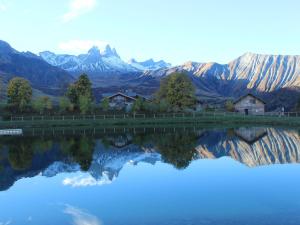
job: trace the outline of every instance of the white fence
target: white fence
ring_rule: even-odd
[[[222,117],[226,117],[231,118],[229,117],[246,118],[272,118],[276,117],[281,118],[300,118],[300,112],[287,112],[283,113],[273,112],[268,112],[263,114],[257,115],[247,115],[234,112],[202,112],[200,113],[170,113],[148,114],[119,114],[99,115],[93,114],[95,115],[66,115],[44,116],[13,116],[13,115],[6,119],[8,121],[55,121],[59,120],[62,121],[69,120],[67,121],[86,120],[112,120],[141,119],[152,119],[156,120],[163,119],[176,119],[174,118],[180,119],[193,118],[210,117],[217,118]]]

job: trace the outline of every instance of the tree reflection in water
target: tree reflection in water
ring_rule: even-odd
[[[152,140],[157,150],[161,155],[164,162],[172,164],[175,168],[180,169],[184,169],[189,166],[189,165],[196,155],[197,153],[195,148],[197,141],[197,134],[190,132],[185,133],[169,133],[162,135],[154,135]]]
[[[82,170],[87,171],[98,179],[105,173],[110,172],[111,177],[117,176],[120,170],[129,162],[136,164],[143,162],[154,164],[159,161],[171,164],[177,169],[186,169],[193,160],[206,158],[213,159],[228,156],[250,167],[279,163],[299,163],[300,154],[299,131],[269,128],[239,128],[237,129],[214,129],[210,130],[192,129],[181,131],[170,129],[165,131],[145,130],[139,133],[130,131],[97,133],[86,135],[57,135],[35,136],[1,137],[0,142],[0,190],[6,189],[12,185],[14,181],[23,177],[31,177],[46,171],[50,172],[45,176],[53,176],[62,172]]]

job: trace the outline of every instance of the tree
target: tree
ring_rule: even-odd
[[[93,155],[95,148],[96,144],[93,138],[91,137],[86,136],[78,137],[80,136],[75,136],[73,137],[62,137],[62,139],[60,142],[61,151],[69,157],[70,155],[74,160],[74,161],[78,163],[83,171],[87,171],[90,167],[91,163],[93,159]]]
[[[20,137],[17,142],[13,139],[9,139],[8,143],[7,144],[9,150],[8,155],[9,162],[13,169],[21,171],[24,170],[29,169],[32,164],[32,160],[34,155],[33,144],[33,140],[32,138],[24,137]]]
[[[30,103],[32,96],[32,89],[28,81],[22,78],[17,77],[10,80],[7,90],[8,103],[11,104],[15,106],[22,111],[24,109],[26,105]]]
[[[79,104],[79,100],[80,96],[86,96],[92,99],[92,85],[87,75],[86,74],[82,74],[75,83],[70,85],[67,92],[67,96],[68,96],[72,104]]]
[[[135,112],[136,112],[140,111],[144,109],[144,100],[142,98],[138,97],[134,103],[132,107],[132,111]]]
[[[196,103],[195,90],[195,88],[192,83],[190,79],[186,74],[182,73],[174,73],[162,80],[159,90],[156,94],[156,100],[157,102],[161,102],[162,100],[166,100],[173,110],[178,111],[194,107]]]
[[[171,104],[165,99],[163,99],[159,102],[158,106],[159,108],[159,112],[167,112],[171,110],[172,108]]]
[[[91,97],[86,95],[81,95],[79,98],[79,104],[80,112],[83,114],[85,114],[91,109],[92,103]]]
[[[108,111],[109,109],[109,99],[108,98],[104,98],[101,103],[101,107],[103,111]]]
[[[36,100],[33,102],[33,108],[41,114],[46,110],[48,110],[48,111],[52,109],[52,103],[51,99],[47,96],[43,96],[41,97],[40,97]]]
[[[67,92],[66,94],[69,99],[71,103],[76,104],[78,103],[78,98],[79,100],[78,94],[76,89],[76,85],[75,84],[71,84],[68,88]]]
[[[72,104],[70,100],[66,97],[61,97],[59,100],[59,107],[61,112],[65,112],[69,110],[69,111],[73,111],[71,110],[72,108]]]
[[[155,102],[145,101],[144,103],[144,107],[146,111],[154,113],[159,111],[159,105]]]
[[[234,112],[235,109],[234,104],[231,100],[227,100],[229,101],[226,101],[225,105],[226,111],[230,112]]]

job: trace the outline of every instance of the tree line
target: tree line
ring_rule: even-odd
[[[78,112],[85,114],[99,108],[103,111],[108,111],[110,110],[108,98],[103,98],[98,106],[92,92],[92,84],[87,74],[82,74],[75,82],[69,85],[64,96],[60,97],[59,100],[54,103],[53,98],[49,96],[40,96],[33,99],[33,90],[28,80],[20,77],[16,77],[10,80],[7,86],[7,109],[11,112],[17,113],[32,112],[43,114],[54,111],[59,111],[60,113],[73,112],[71,113]],[[149,101],[142,98],[138,97],[131,108],[132,112],[160,112],[181,111],[194,108],[196,104],[195,88],[187,75],[183,73],[173,73],[162,80],[158,90]]]
[[[60,97],[59,100],[54,103],[52,97],[48,96],[40,96],[34,99],[33,98],[33,90],[29,82],[23,78],[17,77],[10,80],[7,87],[7,107],[10,112],[35,112],[40,114],[44,114],[48,112],[71,113],[79,112],[85,114],[97,110],[110,111],[109,100],[108,98],[103,98],[98,106],[92,92],[92,84],[88,77],[86,74],[82,74],[74,83],[70,84],[64,96]],[[195,110],[197,102],[195,88],[189,76],[184,73],[173,73],[161,80],[160,87],[150,100],[145,100],[144,98],[138,97],[134,103],[131,110],[133,112],[180,112],[190,110]],[[228,112],[234,111],[234,105],[232,101],[227,101],[224,106],[225,110],[230,111]],[[300,111],[300,97],[295,107],[295,111]],[[0,84],[0,88],[5,87]]]

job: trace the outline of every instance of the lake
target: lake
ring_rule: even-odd
[[[224,128],[172,127],[121,128],[39,129],[27,129],[22,136],[0,137],[0,225],[24,225],[28,224],[39,225],[67,224],[80,225],[225,225],[281,225],[300,224],[300,141],[299,130],[293,129],[258,127]]]

